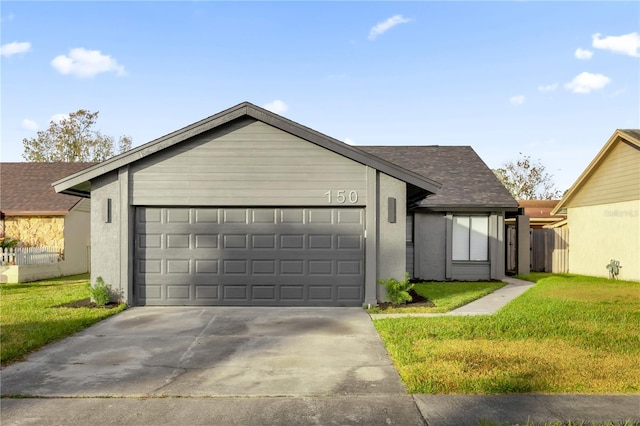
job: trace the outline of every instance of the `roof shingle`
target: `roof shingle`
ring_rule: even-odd
[[[518,204],[485,163],[470,146],[357,146],[357,148],[441,183],[442,187],[437,193],[426,198],[418,206],[435,209],[474,208],[487,208],[510,209],[517,208]]]
[[[55,181],[84,169],[95,163],[65,163],[61,162],[53,163],[15,162],[17,163],[0,163],[0,211],[5,214],[24,214],[28,215],[43,214],[65,214],[75,206],[82,198],[63,194],[57,194],[51,184]]]

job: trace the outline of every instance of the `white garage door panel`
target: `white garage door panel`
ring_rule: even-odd
[[[136,212],[135,288],[137,303],[143,305],[247,305],[360,306],[363,300],[364,284],[364,210],[360,208],[344,209],[314,208],[258,208],[254,209],[222,208],[171,208],[137,207]]]

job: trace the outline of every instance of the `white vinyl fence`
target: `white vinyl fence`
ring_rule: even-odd
[[[23,247],[19,248],[4,248],[0,250],[0,265],[32,265],[54,263],[64,260],[62,252],[58,248],[48,247]]]

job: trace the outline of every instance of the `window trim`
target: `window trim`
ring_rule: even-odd
[[[451,254],[451,261],[455,263],[473,263],[478,264],[483,263],[485,264],[490,262],[490,237],[489,233],[490,227],[490,216],[477,214],[476,215],[470,214],[472,215],[453,215],[452,218]],[[473,221],[474,218],[483,218],[486,226],[483,230],[485,233],[483,239],[486,245],[483,252],[486,255],[484,259],[471,259],[474,246],[472,243]],[[466,239],[466,259],[456,258],[457,253],[455,249],[456,241],[456,235],[461,235],[456,233],[456,218],[467,218],[468,220]]]

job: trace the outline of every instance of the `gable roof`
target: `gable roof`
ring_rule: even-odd
[[[518,206],[517,202],[506,189],[490,169],[471,147],[467,146],[359,146],[362,150],[385,159],[404,168],[434,179],[442,184],[441,190],[437,194],[431,195],[420,202],[418,206],[438,210],[490,208],[516,210]]]
[[[52,182],[70,174],[78,172],[94,164],[95,163],[72,163],[56,162],[52,163],[32,162],[18,162],[14,163],[0,163],[0,211],[6,215],[66,215],[81,199],[80,197],[56,193],[51,185]]]
[[[604,161],[608,153],[613,149],[615,145],[621,142],[626,143],[640,150],[640,129],[617,129],[599,152],[570,188],[552,211],[551,215],[560,214],[566,214],[567,205],[573,197],[577,194],[587,181]]]
[[[403,168],[361,150],[252,104],[248,102],[244,102],[235,106],[119,155],[80,172],[59,180],[53,183],[55,191],[87,197],[91,194],[90,180],[146,157],[205,132],[240,118],[248,116],[334,152],[352,160],[371,167],[408,183],[412,194],[418,193],[420,199],[429,193],[435,193],[440,187],[440,183],[427,176]]]

